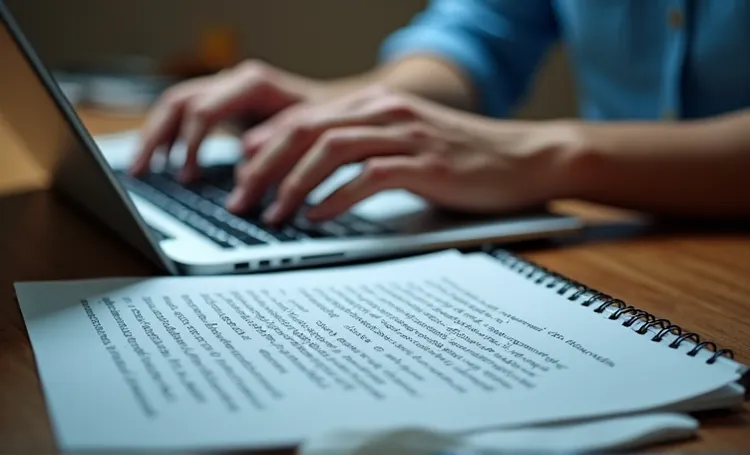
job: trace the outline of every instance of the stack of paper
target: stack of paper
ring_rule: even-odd
[[[391,454],[413,443],[411,454],[448,446],[544,450],[551,444],[562,450],[619,448],[693,435],[698,427],[694,420],[670,413],[737,405],[744,391],[737,383],[743,367],[728,359],[706,364],[707,351],[688,357],[685,348],[670,349],[588,308],[575,304],[483,254],[464,255],[451,251],[370,265],[247,276],[215,277],[126,278],[72,282],[19,283],[16,287],[58,441],[63,450],[203,450],[270,448],[300,446],[304,453],[332,453],[351,444],[386,444]]]

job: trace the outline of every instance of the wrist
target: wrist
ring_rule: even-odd
[[[600,147],[596,140],[596,136],[591,126],[579,121],[571,120],[554,120],[535,124],[531,128],[529,139],[532,144],[532,148],[543,164],[542,179],[547,180],[549,199],[577,199],[584,198],[596,187],[597,167],[596,163],[598,159]]]
[[[600,139],[597,126],[579,121],[570,121],[563,126],[568,139],[562,165],[565,175],[564,181],[567,191],[566,197],[574,199],[586,199],[593,193],[597,193],[597,181],[600,174],[600,163],[604,146]]]

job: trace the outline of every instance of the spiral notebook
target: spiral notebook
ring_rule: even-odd
[[[381,430],[418,427],[453,435],[542,424],[572,424],[592,419],[655,412],[681,412],[737,406],[743,401],[746,367],[732,360],[732,350],[720,347],[667,321],[523,260],[501,249],[464,255],[454,250],[367,265],[246,276],[127,278],[78,281],[16,283],[17,296],[28,331],[55,434],[63,450],[205,450],[292,447],[319,435],[341,430]],[[672,379],[680,371],[680,382]]]
[[[750,367],[734,361],[734,353],[730,348],[719,346],[713,341],[703,339],[699,333],[687,331],[676,323],[643,310],[622,300],[602,292],[517,255],[508,250],[491,246],[485,246],[482,251],[497,261],[509,270],[518,274],[535,285],[543,288],[568,302],[590,310],[605,317],[607,321],[619,321],[621,326],[630,328],[632,332],[666,348],[672,349],[679,355],[683,354],[709,365],[718,363],[737,372],[737,380],[712,393],[670,406],[667,410],[671,411],[690,412],[725,408],[735,406],[749,398],[748,391],[750,384]]]
[[[734,358],[733,350],[717,346],[713,341],[703,340],[699,334],[683,330],[683,328],[667,319],[658,317],[625,302],[615,297],[605,294],[582,283],[578,282],[518,256],[507,250],[485,246],[484,251],[510,270],[522,275],[536,285],[544,287],[569,301],[591,309],[596,313],[607,313],[607,319],[622,322],[623,327],[633,327],[636,334],[649,336],[651,341],[664,344],[673,349],[685,345],[690,345],[690,349],[685,353],[693,358],[702,351],[711,351],[710,357],[705,362],[712,365],[721,357]]]

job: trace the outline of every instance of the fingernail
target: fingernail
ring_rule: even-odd
[[[281,214],[281,206],[278,202],[274,202],[263,214],[263,219],[265,223],[270,224],[275,224],[279,222],[279,218]]]
[[[237,188],[231,192],[229,196],[226,203],[228,210],[233,211],[241,210],[241,206],[246,195],[246,190],[243,188]]]

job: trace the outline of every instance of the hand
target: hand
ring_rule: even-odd
[[[214,75],[186,81],[171,88],[156,102],[145,124],[137,157],[132,167],[132,172],[137,175],[147,170],[154,154],[159,150],[167,154],[178,137],[185,141],[186,147],[185,163],[180,177],[184,180],[194,179],[199,171],[197,160],[199,146],[211,129],[220,123],[240,117],[259,119],[265,119],[294,104],[310,99],[317,88],[315,82],[282,71],[259,62],[249,61]]]
[[[501,122],[457,111],[414,97],[374,88],[329,102],[295,107],[247,133],[246,142],[250,159],[238,168],[235,188],[229,198],[227,208],[235,213],[250,209],[273,184],[280,183],[276,200],[264,214],[266,223],[281,223],[297,210],[311,191],[339,167],[351,162],[364,162],[363,172],[305,213],[310,220],[319,221],[337,216],[358,202],[382,190],[399,188],[407,190],[441,207],[477,213],[502,212],[539,204],[566,193],[564,167],[566,152],[576,145],[576,136],[564,125],[555,123]]]

